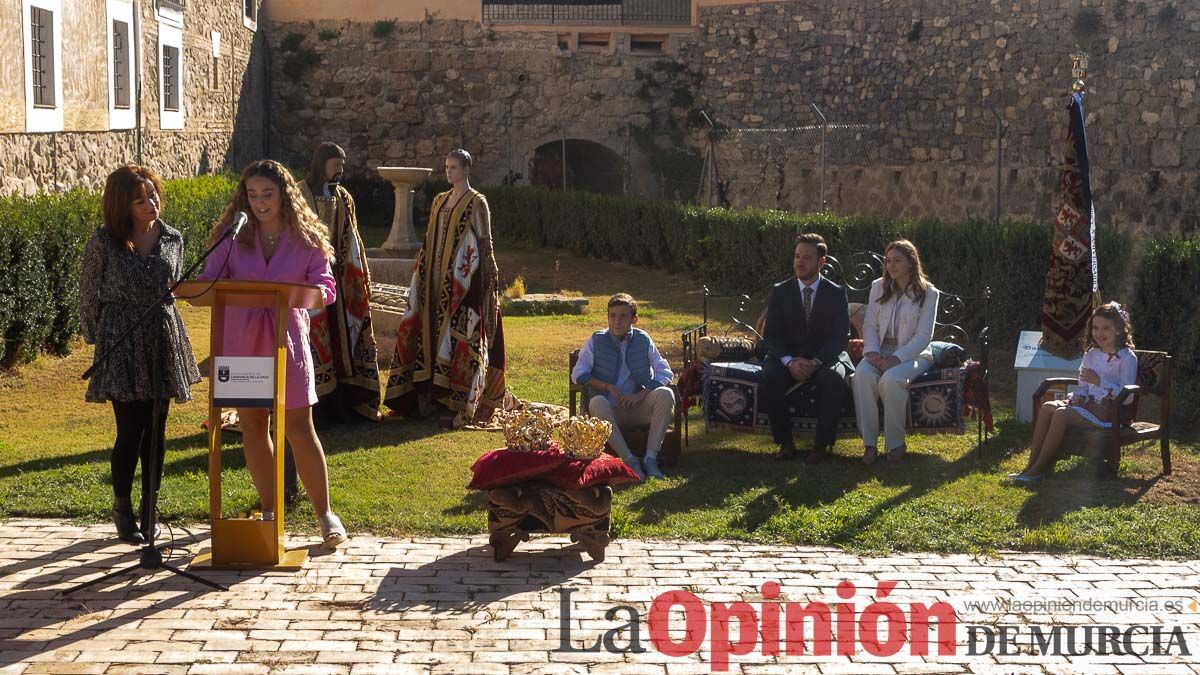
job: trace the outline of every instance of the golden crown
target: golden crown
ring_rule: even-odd
[[[564,450],[573,457],[580,459],[595,459],[602,453],[612,428],[611,423],[595,417],[572,417],[559,425],[559,430]]]
[[[554,425],[552,417],[544,411],[536,410],[519,409],[501,415],[499,421],[509,450],[522,452],[546,450],[551,449]]]

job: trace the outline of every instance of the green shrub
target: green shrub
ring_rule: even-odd
[[[78,334],[79,272],[82,252],[87,240],[101,223],[99,193],[74,189],[66,194],[0,197],[0,334],[4,339],[0,347],[0,367],[8,367],[31,360],[44,350],[62,356],[69,351],[72,338]],[[204,250],[204,239],[221,213],[236,184],[234,176],[221,175],[167,181],[164,187],[164,220],[181,231],[185,237],[187,265]]]
[[[36,357],[49,333],[54,314],[54,301],[50,293],[50,284],[39,236],[33,229],[22,223],[16,226],[8,242],[8,259],[5,266],[5,285],[1,293],[12,297],[10,314],[4,335],[5,349],[0,365],[6,368],[32,360]]]
[[[389,19],[375,21],[372,27],[372,33],[376,38],[385,39],[393,33],[397,26],[397,19]]]
[[[1195,419],[1200,412],[1200,300],[1200,240],[1160,236],[1145,241],[1137,271],[1137,280],[1130,304],[1131,320],[1134,327],[1134,340],[1139,348],[1166,351],[1172,354],[1174,374],[1173,409],[1186,419]]]
[[[1051,226],[1024,221],[1011,221],[997,225],[985,221],[947,222],[836,215],[826,213],[798,214],[778,211],[713,209],[672,203],[530,187],[496,187],[487,190],[497,236],[564,248],[581,255],[684,272],[719,293],[766,293],[770,284],[788,276],[795,232],[814,231],[826,237],[833,255],[856,250],[881,251],[888,241],[903,237],[912,240],[920,250],[926,271],[939,288],[970,298],[981,298],[986,288],[991,287],[990,321],[994,342],[1003,348],[1014,346],[1020,330],[1038,327],[1052,235]],[[1130,248],[1129,236],[1103,227],[1097,237],[1104,298],[1126,287],[1128,265],[1120,264]],[[971,313],[968,330],[982,327],[982,313]]]

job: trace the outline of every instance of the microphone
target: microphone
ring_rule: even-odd
[[[246,213],[240,210],[236,215],[230,232],[230,237],[235,238],[239,235],[241,230],[244,228],[248,221],[248,217]]]

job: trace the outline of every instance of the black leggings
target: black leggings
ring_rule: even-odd
[[[111,467],[114,495],[118,498],[130,498],[137,464],[140,457],[143,466],[142,481],[142,501],[147,504],[147,497],[158,485],[162,476],[165,447],[160,448],[156,463],[158,469],[152,477],[144,468],[149,464],[151,450],[157,437],[163,435],[170,400],[161,401],[161,414],[156,426],[153,422],[153,400],[126,402],[112,401],[117,425],[117,436],[111,457]]]

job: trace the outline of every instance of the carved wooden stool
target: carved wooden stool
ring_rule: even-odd
[[[610,517],[612,490],[607,484],[578,490],[558,488],[539,481],[490,489],[488,509],[489,543],[494,548],[494,558],[497,562],[505,560],[520,542],[527,541],[532,533],[569,534],[572,542],[582,543],[590,557],[597,562],[604,560],[604,551],[610,540]]]

